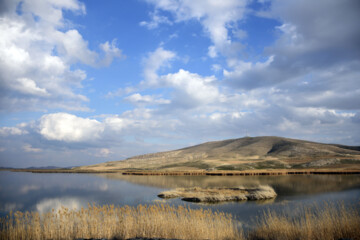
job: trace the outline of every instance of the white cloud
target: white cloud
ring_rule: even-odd
[[[232,32],[234,36],[240,40],[242,40],[246,38],[247,38],[248,35],[247,32],[241,29],[234,29]]]
[[[43,150],[39,148],[35,148],[33,147],[29,144],[25,144],[23,147],[23,149],[25,152],[38,153],[43,151]]]
[[[13,87],[13,89],[25,94],[35,95],[40,96],[47,96],[49,95],[45,88],[39,88],[36,84],[34,80],[27,78],[17,78],[19,79],[15,79]]]
[[[97,151],[95,154],[96,157],[101,157],[105,158],[110,157],[108,156],[114,153],[109,149],[107,148],[102,148],[98,150]]]
[[[144,59],[144,76],[147,84],[151,86],[152,85],[156,85],[158,82],[158,76],[157,71],[163,67],[169,66],[170,61],[176,57],[176,55],[173,51],[166,50],[161,47],[159,47],[153,52],[149,53],[146,59]]]
[[[74,29],[72,29],[64,33],[59,31],[54,33],[57,40],[58,40],[57,45],[59,53],[64,56],[68,63],[72,63],[81,62],[90,65],[95,66],[95,62],[97,57],[97,53],[88,49],[88,42],[84,40],[78,31]]]
[[[171,93],[171,99],[154,98],[156,96],[142,95],[139,93],[134,94],[125,98],[125,100],[135,103],[143,103],[168,104],[167,108],[175,110],[178,108],[195,108],[201,105],[207,104],[221,100],[224,96],[221,95],[216,84],[217,80],[215,76],[204,76],[181,69],[175,73],[170,73],[162,75],[158,74],[158,70],[165,66],[169,66],[169,62],[176,57],[175,53],[171,52],[160,47],[153,52],[149,53],[147,59],[144,60],[145,65],[144,70],[145,81],[142,82],[143,86],[154,88],[168,88]]]
[[[106,126],[106,127],[110,129],[110,133],[112,131],[120,131],[125,129],[130,126],[132,122],[129,120],[128,119],[115,116],[110,116],[105,119],[104,122]]]
[[[85,14],[84,4],[76,0],[56,1],[34,1],[27,0],[23,1],[16,1],[12,4],[5,3],[7,7],[5,11],[1,13],[0,24],[0,76],[0,109],[7,111],[33,110],[37,111],[52,108],[61,108],[69,110],[89,110],[82,104],[88,100],[85,96],[77,93],[77,89],[82,87],[82,82],[86,77],[86,72],[72,67],[73,63],[79,62],[93,66],[105,66],[110,64],[115,57],[122,57],[121,51],[116,46],[116,41],[102,43],[98,46],[103,53],[100,54],[88,48],[88,43],[77,30],[73,28],[69,29],[70,25],[63,15],[64,10]]]
[[[99,65],[102,66],[109,66],[112,62],[114,58],[123,58],[126,56],[124,55],[123,55],[121,50],[120,49],[116,47],[116,40],[114,39],[110,44],[108,41],[102,44],[100,44],[100,48],[105,54],[104,58],[101,60],[100,61]]]
[[[66,113],[55,113],[53,114],[49,114],[42,116],[39,122],[38,130],[41,135],[45,138],[49,140],[55,140],[69,142],[91,142],[99,138],[104,129],[102,124],[96,120],[92,119],[78,117],[74,115]]]
[[[201,1],[185,0],[164,0],[160,1],[154,0],[146,0],[154,5],[156,9],[160,9],[164,11],[168,11],[173,14],[177,22],[193,19],[199,20],[204,29],[208,34],[214,45],[209,50],[209,56],[214,57],[216,52],[218,51],[225,55],[232,54],[234,51],[231,39],[228,33],[228,29],[230,25],[236,22],[244,17],[247,1],[243,0],[225,0],[221,1],[215,0],[205,0]]]
[[[156,10],[152,12],[150,12],[149,16],[150,14],[151,21],[147,22],[148,21],[142,21],[138,24],[141,26],[143,26],[149,29],[154,29],[158,27],[162,24],[172,25],[173,24],[167,17],[159,15],[158,11]]]
[[[134,104],[147,104],[151,105],[156,104],[169,104],[171,101],[167,99],[159,98],[157,96],[149,95],[141,95],[140,93],[136,93],[124,98],[125,100],[130,102]]]
[[[18,135],[23,135],[29,133],[26,130],[22,129],[20,128],[22,127],[1,127],[0,130],[0,136]]]
[[[195,107],[201,104],[205,104],[210,103],[216,101],[220,99],[220,94],[217,87],[214,84],[216,80],[215,76],[210,76],[204,77],[194,73],[181,69],[176,73],[164,75],[160,77],[161,86],[167,87],[171,87],[175,90],[174,95],[174,102],[181,103],[189,104]]]
[[[115,97],[120,97],[124,95],[132,93],[138,90],[136,89],[138,88],[132,87],[127,87],[125,88],[120,88],[114,91],[111,91],[106,94],[106,97],[110,98]]]
[[[219,64],[214,64],[211,66],[211,70],[215,72],[219,72],[222,68],[223,67]]]
[[[216,46],[209,46],[208,49],[208,56],[212,58],[216,58],[218,55],[217,56],[217,51],[215,47]]]

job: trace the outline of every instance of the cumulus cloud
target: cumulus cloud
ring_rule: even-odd
[[[138,93],[126,97],[125,100],[135,103],[135,102],[142,103],[147,103],[168,104],[167,109],[188,108],[195,108],[201,105],[217,101],[221,101],[222,96],[219,91],[216,85],[217,80],[215,76],[204,76],[181,69],[178,72],[161,75],[158,74],[158,70],[166,66],[169,66],[171,60],[175,58],[176,54],[159,46],[154,52],[150,52],[144,62],[144,74],[145,80],[141,83],[145,86],[155,88],[170,89],[171,94],[171,98],[170,100],[159,98],[161,99],[154,99],[154,96],[147,95],[143,96]]]
[[[160,81],[162,86],[170,87],[174,90],[173,95],[173,100],[174,104],[179,104],[183,106],[192,107],[196,107],[205,104],[220,100],[221,96],[218,89],[214,84],[217,79],[213,76],[208,76],[204,77],[199,75],[195,73],[191,73],[188,71],[181,69],[176,73],[164,75],[160,77]]]
[[[161,47],[158,47],[154,52],[150,52],[147,57],[147,58],[144,59],[144,74],[145,82],[142,82],[148,85],[157,85],[158,83],[158,76],[157,72],[162,68],[167,67],[169,67],[170,63],[170,61],[174,59],[176,57],[176,53],[172,52],[173,51],[166,50]]]
[[[42,116],[39,122],[38,130],[41,135],[45,138],[49,140],[55,140],[69,142],[75,142],[92,141],[99,138],[101,133],[105,130],[101,123],[94,119],[82,118],[71,114],[65,113],[55,113],[53,114],[49,114]]]
[[[65,10],[85,15],[85,5],[76,0],[58,1],[22,1],[18,0],[14,1],[5,0],[3,4],[6,9],[0,13],[0,66],[0,109],[4,111],[37,110],[52,108],[61,108],[69,110],[87,110],[83,103],[89,100],[83,95],[76,93],[76,89],[82,87],[81,82],[86,78],[86,74],[82,69],[73,68],[72,64],[79,62],[93,66],[105,66],[110,64],[115,57],[122,57],[121,50],[117,48],[115,40],[98,45],[102,53],[88,49],[88,43],[77,30],[73,28],[69,29],[70,25],[63,15]]]

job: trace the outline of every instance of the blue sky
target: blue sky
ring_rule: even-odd
[[[0,6],[0,166],[20,167],[53,165],[60,166],[76,166],[123,159],[134,155],[175,149],[207,141],[242,137],[247,133],[251,136],[273,135],[339,144],[360,145],[360,32],[358,27],[360,4],[354,0],[285,1],[275,0],[132,0],[119,1],[43,0],[3,0]]]

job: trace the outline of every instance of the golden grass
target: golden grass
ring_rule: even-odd
[[[353,240],[360,239],[360,213],[358,208],[345,207],[343,203],[338,204],[330,203],[324,203],[323,207],[315,206],[315,209],[309,208],[302,208],[300,216],[292,217],[285,213],[281,213],[279,214],[273,211],[266,212],[254,231],[249,234],[249,239],[275,240],[291,240],[312,239],[316,240],[331,239],[351,239]]]
[[[213,202],[232,201],[255,200],[262,200],[275,198],[277,195],[273,188],[269,186],[259,186],[255,187],[251,187],[223,188],[202,188],[198,187],[188,188],[178,188],[158,194],[158,197],[165,198],[176,198],[180,197],[183,201],[200,202]]]
[[[57,212],[54,211],[42,214],[34,212],[16,212],[1,220],[1,226],[0,239],[16,240],[21,239],[57,239],[100,238],[113,239],[111,238],[123,239],[139,237],[177,239],[242,239],[242,232],[238,230],[236,224],[231,215],[219,212],[213,212],[210,210],[195,210],[182,206],[174,207],[166,205],[140,205],[136,207],[124,206],[126,207],[114,207],[114,205],[96,206],[89,205],[89,209],[74,210],[70,210],[64,207]]]
[[[174,207],[166,205],[140,205],[136,207],[116,207],[112,205],[94,206],[89,205],[89,209],[71,210],[64,207],[57,212],[53,211],[42,214],[35,212],[17,212],[1,219],[0,226],[0,239],[16,240],[21,239],[88,239],[92,238],[99,239],[103,238],[110,239],[125,239],[138,237],[151,238],[178,239],[238,239],[261,240],[324,239],[350,239],[355,240],[360,239],[360,209],[355,207],[347,207],[343,204],[324,203],[322,207],[302,207],[298,215],[271,211],[264,212],[256,227],[244,236],[243,232],[231,215],[204,209],[194,210],[184,206]]]

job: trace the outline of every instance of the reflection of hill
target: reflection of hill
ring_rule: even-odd
[[[98,174],[96,175],[110,179],[123,180],[132,183],[147,186],[162,188],[193,187],[200,187],[204,188],[209,187],[230,187],[241,186],[264,185],[271,185],[279,195],[312,194],[350,189],[355,188],[360,188],[360,179],[359,175],[307,175],[263,176],[142,176],[124,175],[116,173],[110,173],[108,174]]]
[[[209,142],[198,145],[172,151],[162,152],[135,156],[122,161],[114,161],[94,165],[75,168],[77,170],[102,170],[100,171],[126,169],[131,170],[135,169],[170,170],[186,170],[203,169],[232,170],[261,169],[298,168],[321,167],[328,166],[346,167],[360,164],[360,147],[355,147],[330,144],[325,144],[293,139],[277,137],[244,137],[246,138],[233,139],[221,141]]]

